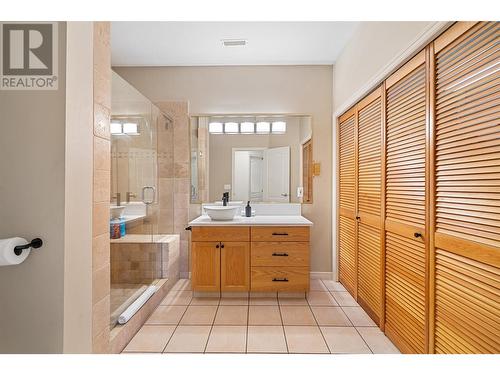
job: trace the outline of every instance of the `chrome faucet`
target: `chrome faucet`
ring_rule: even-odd
[[[120,206],[121,204],[121,195],[118,191],[112,198],[112,199],[116,199],[116,206]]]
[[[136,198],[137,197],[135,193],[130,192],[126,192],[126,202],[129,203],[130,203],[130,199],[132,198]]]
[[[229,201],[229,194],[228,192],[224,192],[222,198],[222,200],[223,206],[227,206]]]

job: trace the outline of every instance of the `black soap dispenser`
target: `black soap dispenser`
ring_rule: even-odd
[[[247,205],[245,208],[245,216],[247,217],[251,217],[252,212],[250,204],[250,200],[249,202],[248,200]]]

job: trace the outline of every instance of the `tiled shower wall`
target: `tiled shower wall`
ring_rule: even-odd
[[[159,208],[160,212],[159,219],[159,233],[164,234],[174,233],[180,235],[180,269],[181,277],[187,277],[189,270],[189,238],[185,228],[189,220],[190,190],[190,158],[188,102],[158,102],[154,104],[174,121],[164,123],[160,121],[158,128],[158,160],[159,166],[158,170],[159,178]]]
[[[109,231],[110,173],[110,135],[109,128],[111,101],[111,69],[110,46],[110,22],[94,22],[94,121],[93,125],[94,133],[93,168],[93,213],[92,276],[92,352],[97,353],[105,353],[109,352],[110,329],[109,325],[110,295],[110,254]]]

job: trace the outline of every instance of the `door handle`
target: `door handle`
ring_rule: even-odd
[[[151,186],[144,186],[142,189],[141,198],[143,203],[147,205],[152,204],[154,203],[155,199],[155,194],[156,190],[155,187]],[[147,190],[148,190],[152,191],[153,195],[152,199],[151,200],[147,200],[145,199],[145,195]]]
[[[418,232],[415,232],[414,235],[415,238],[420,238],[418,237],[423,238],[422,234]]]
[[[356,220],[360,220],[360,216],[356,216],[356,218],[355,216]]]
[[[278,253],[274,252],[276,253],[272,253],[272,256],[281,256],[285,257],[289,256],[288,253]]]
[[[289,195],[286,193],[282,193],[281,196],[286,197]]]

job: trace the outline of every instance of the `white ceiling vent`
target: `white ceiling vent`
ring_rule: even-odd
[[[247,44],[247,40],[243,39],[222,39],[222,43],[224,47],[231,47],[244,46]]]

